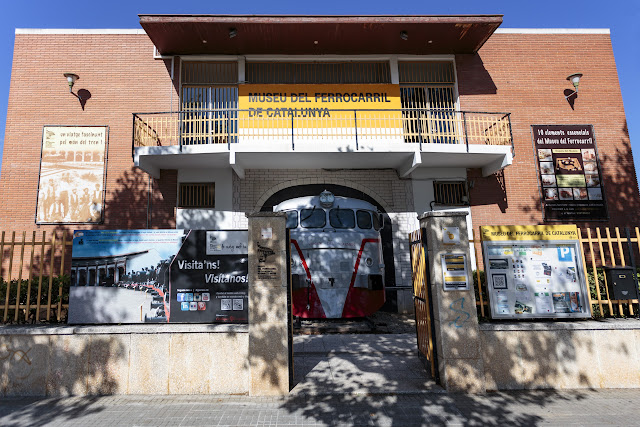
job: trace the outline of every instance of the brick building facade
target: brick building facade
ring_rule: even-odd
[[[144,30],[16,30],[0,189],[0,231],[69,230],[87,227],[77,223],[36,224],[40,164],[44,126],[108,126],[108,154],[105,168],[103,221],[89,226],[104,229],[169,228],[247,228],[245,213],[260,210],[269,198],[282,189],[319,185],[346,186],[375,200],[391,221],[395,287],[408,289],[411,277],[407,235],[418,227],[417,214],[433,209],[469,209],[471,225],[543,224],[542,193],[530,126],[538,124],[558,125],[587,124],[593,126],[609,220],[578,222],[580,226],[638,225],[640,200],[615,63],[608,30],[498,30],[501,16],[485,22],[476,17],[453,17],[443,24],[429,17],[402,17],[382,23],[379,17],[360,17],[358,23],[339,16],[333,23],[320,20],[310,37],[337,26],[356,32],[355,41],[328,52],[276,43],[272,50],[229,45],[249,34],[273,37],[268,21],[243,17],[215,17],[186,19],[148,15],[140,17]],[[351,161],[333,163],[341,149],[320,147],[302,152],[312,160],[302,160],[294,147],[283,153],[254,148],[211,152],[188,147],[176,153],[156,135],[155,147],[136,142],[136,119],[131,115],[146,112],[178,112],[185,109],[186,64],[193,63],[234,63],[238,78],[224,84],[242,89],[253,63],[321,63],[377,62],[389,67],[387,84],[402,88],[430,82],[402,80],[414,64],[447,63],[455,73],[453,81],[432,83],[433,95],[446,85],[452,94],[449,117],[434,115],[437,126],[457,120],[459,111],[509,114],[507,142],[498,148],[477,142],[461,152],[448,148],[456,144],[426,144],[399,152],[367,144],[368,153],[344,153]],[[185,210],[179,207],[179,185],[191,182],[215,182],[215,208]],[[449,205],[435,196],[434,182],[460,182],[469,195]],[[469,31],[458,36],[408,47],[402,43],[424,37],[444,25],[445,31],[457,31],[463,23]],[[224,30],[224,44],[203,40],[194,48],[192,38],[201,25]],[[392,45],[366,44],[367,23],[393,33]],[[62,73],[70,71],[80,76],[73,91],[85,90],[83,101],[66,92]],[[566,98],[567,89],[573,89],[565,76],[577,72],[584,74],[577,96]],[[305,34],[305,18],[281,18],[294,34]],[[398,305],[409,305],[408,290],[398,295]],[[180,39],[172,45],[162,37],[167,36]],[[471,47],[461,44],[471,36]]]

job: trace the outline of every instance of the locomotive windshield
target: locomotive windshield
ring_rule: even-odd
[[[315,207],[311,209],[301,209],[300,214],[301,217],[300,222],[301,227],[308,228],[323,228],[326,224],[326,213],[323,209],[319,209]]]
[[[295,228],[297,227],[298,219],[298,212],[296,211],[287,211],[286,214],[286,228]]]
[[[372,222],[370,213],[368,211],[358,210],[357,213],[357,217],[358,227],[361,229],[371,229],[372,227]]]
[[[383,227],[378,213],[365,210],[354,210],[337,207],[329,211],[329,226],[336,229],[356,229],[369,230],[373,229],[377,231]],[[285,211],[286,215],[286,227],[290,229],[295,229],[299,225],[303,228],[322,228],[327,225],[326,210],[319,208],[312,208],[310,209],[301,209],[300,212],[293,210]],[[298,217],[300,217],[300,224],[298,224]]]
[[[355,227],[355,216],[353,210],[349,209],[341,209],[338,207],[329,211],[329,220],[331,227],[343,229]]]

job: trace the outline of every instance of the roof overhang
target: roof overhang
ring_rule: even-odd
[[[438,54],[475,53],[502,23],[502,15],[406,16],[389,15],[371,16],[318,16],[296,15],[150,15],[140,14],[140,23],[161,55],[190,55],[213,54],[222,55],[275,54],[301,55],[344,54],[417,54],[421,55]],[[235,30],[235,35],[230,37],[231,29]],[[406,34],[406,41],[400,34]]]

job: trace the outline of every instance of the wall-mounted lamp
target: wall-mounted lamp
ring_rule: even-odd
[[[564,96],[567,100],[572,96],[576,95],[578,92],[578,88],[580,79],[583,75],[580,73],[575,73],[570,75],[566,78],[566,79],[572,83],[574,87],[574,91]]]
[[[406,31],[401,31],[400,33],[400,37],[401,39],[406,41],[407,39],[408,41],[408,32]]]
[[[237,29],[235,28],[230,28],[229,31],[229,38],[233,38],[237,36]]]
[[[72,89],[75,83],[75,81],[79,79],[79,77],[77,74],[71,73],[64,73],[64,76],[67,80],[69,87],[69,92],[73,94]]]
[[[75,83],[79,78],[78,74],[72,73],[64,73],[63,75],[67,80],[69,88],[69,92],[75,96],[79,101],[81,105],[83,110],[84,110],[87,100],[91,97],[91,93],[86,89],[82,89],[78,90],[77,94],[73,92],[73,87]]]

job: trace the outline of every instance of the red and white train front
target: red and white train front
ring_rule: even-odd
[[[343,318],[362,317],[372,314],[382,307],[385,301],[384,278],[384,269],[380,231],[382,224],[382,219],[375,206],[362,200],[336,196],[325,190],[318,196],[301,197],[283,202],[274,207],[274,211],[287,212],[287,226],[290,230],[293,315],[305,318]]]

